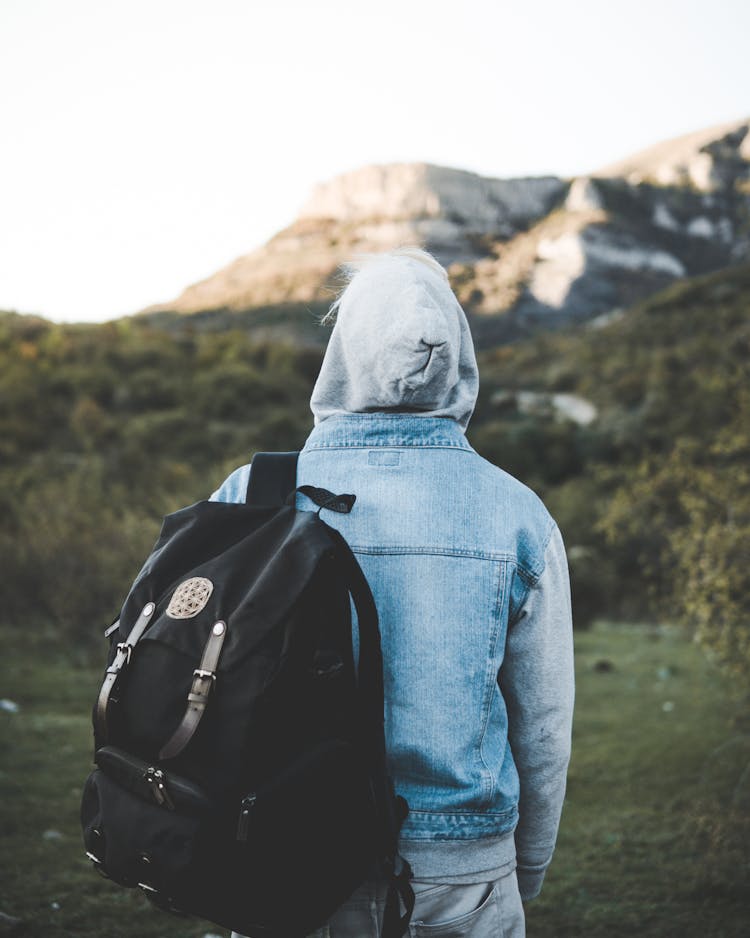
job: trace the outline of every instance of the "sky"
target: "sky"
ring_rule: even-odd
[[[174,297],[184,288],[253,249],[294,220],[316,183],[371,163],[425,161],[500,177],[552,174],[567,177],[584,174],[666,138],[750,115],[750,4],[745,0],[609,0],[516,0],[369,0],[146,0],[0,0],[0,308],[39,313],[57,321],[107,320]]]

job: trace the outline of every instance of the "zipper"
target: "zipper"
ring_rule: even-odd
[[[236,839],[241,842],[247,841],[250,822],[253,810],[259,797],[268,794],[302,772],[309,765],[319,760],[323,756],[348,744],[341,740],[330,740],[294,760],[277,775],[260,786],[254,791],[248,793],[241,799]]]
[[[156,802],[159,806],[163,806],[170,810],[174,810],[175,806],[166,786],[166,779],[162,770],[150,765],[143,774],[143,778],[150,788]]]
[[[250,816],[257,799],[257,793],[250,793],[243,798],[241,802],[241,807],[237,831],[236,839],[241,842],[247,841],[248,830],[249,826]]]

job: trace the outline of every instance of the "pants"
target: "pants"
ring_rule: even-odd
[[[412,938],[515,938],[525,938],[525,920],[515,871],[492,882],[467,885],[452,885],[412,881],[416,899],[408,935]],[[370,880],[361,886],[334,914],[326,924],[311,934],[308,938],[379,938],[385,901],[385,886],[376,880]],[[243,938],[233,931],[232,938]]]

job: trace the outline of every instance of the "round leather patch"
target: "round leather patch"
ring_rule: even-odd
[[[194,577],[183,582],[175,589],[165,614],[174,619],[185,619],[194,617],[204,609],[213,590],[213,584],[210,580],[200,577]]]

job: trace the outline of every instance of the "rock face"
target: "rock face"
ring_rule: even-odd
[[[448,267],[453,286],[471,317],[479,340],[496,342],[534,328],[596,317],[627,305],[678,278],[715,269],[750,258],[750,119],[694,133],[656,146],[586,177],[564,180],[553,177],[497,179],[424,163],[368,166],[316,186],[296,221],[258,250],[240,258],[207,279],[188,288],[174,302],[146,310],[191,313],[222,309],[238,311],[291,302],[326,302],[334,296],[336,267],[354,255],[414,243],[422,245]]]
[[[527,390],[517,390],[513,391],[499,390],[490,397],[490,403],[499,409],[516,411],[523,414],[555,419],[559,422],[570,421],[582,426],[587,426],[597,419],[598,413],[596,406],[589,400],[578,395],[563,393],[546,393]]]
[[[689,186],[701,192],[720,191],[733,183],[738,176],[747,177],[747,164],[750,160],[750,136],[748,132],[748,121],[740,121],[711,127],[657,144],[626,159],[599,170],[595,175],[609,177],[621,177],[633,185],[648,181],[661,186]]]
[[[365,223],[382,218],[394,221],[421,222],[426,235],[445,239],[447,247],[466,234],[495,234],[505,232],[509,235],[544,215],[563,190],[563,183],[555,177],[502,180],[482,177],[469,172],[426,164],[394,164],[386,166],[372,166],[342,175],[329,182],[318,185],[300,215],[301,219],[330,219],[342,223]]]
[[[451,271],[459,297],[474,317],[475,334],[485,342],[499,341],[536,327],[548,327],[573,320],[589,320],[624,307],[682,277],[703,273],[750,259],[750,119],[669,141],[595,174],[571,180],[563,205],[509,240],[495,239],[489,246],[489,256],[470,265],[453,265]]]
[[[474,262],[486,254],[481,238],[509,238],[546,214],[567,188],[561,180],[551,177],[510,180],[490,179],[468,172],[420,163],[364,167],[317,186],[296,221],[257,251],[240,258],[207,279],[187,288],[175,302],[150,309],[193,313],[212,308],[244,309],[265,304],[330,299],[334,291],[330,281],[338,265],[355,254],[381,251],[397,245],[418,243],[428,249],[444,264]]]

